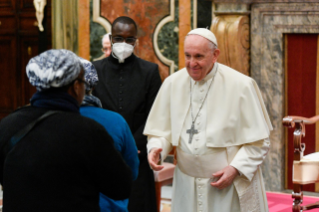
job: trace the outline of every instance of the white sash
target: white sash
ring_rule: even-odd
[[[177,153],[177,162],[180,170],[185,174],[193,177],[200,178],[213,178],[212,174],[216,172],[221,170],[227,166],[228,166],[228,162],[227,157],[226,148],[215,148],[211,150],[203,155],[195,155],[184,152],[181,148],[177,147],[176,149]]]

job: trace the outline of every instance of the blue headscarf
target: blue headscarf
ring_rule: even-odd
[[[98,81],[98,77],[97,72],[93,64],[89,61],[82,58],[80,58],[80,60],[84,69],[85,72],[84,77],[88,85],[86,85],[86,91],[90,91],[91,90],[97,85]],[[85,95],[84,100],[83,98],[82,106],[94,106],[102,108],[102,105],[100,100],[96,97],[90,94],[91,95]]]
[[[86,84],[86,91],[89,91],[93,89],[97,84],[99,80],[98,79],[97,71],[96,70],[94,66],[91,62],[80,57],[80,61],[83,67],[85,72],[84,76],[85,80],[88,84],[88,87]]]

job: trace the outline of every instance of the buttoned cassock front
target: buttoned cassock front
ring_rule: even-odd
[[[130,211],[142,211],[149,212],[156,211],[156,206],[155,189],[153,172],[149,167],[147,160],[146,145],[147,141],[147,137],[142,134],[145,124],[148,115],[154,100],[161,85],[161,81],[158,68],[158,65],[141,59],[132,54],[131,56],[125,59],[124,63],[120,63],[112,55],[106,58],[93,63],[97,71],[99,79],[99,82],[92,93],[101,100],[103,108],[117,112],[122,115],[130,127],[139,151],[140,166],[138,179],[133,184],[133,188],[129,203]],[[130,207],[136,208],[135,210]]]
[[[223,65],[215,63],[213,70],[201,82],[196,82],[190,79],[185,68],[165,80],[151,111],[144,133],[149,136],[148,149],[159,147],[163,148],[162,158],[166,157],[172,146],[177,146],[177,158],[178,164],[174,174],[172,212],[183,211],[187,212],[200,211],[205,212],[226,211],[267,211],[267,203],[261,174],[259,168],[269,149],[269,132],[272,128],[257,86],[253,80]],[[217,181],[210,175],[228,165],[234,166],[242,175],[236,177],[232,185],[224,189],[220,190],[211,186],[210,182]],[[195,117],[199,107],[205,96],[206,92],[209,92],[207,98],[195,122],[195,128],[199,131],[194,136],[192,143],[188,143],[189,135],[185,131],[190,128],[192,119],[191,117],[189,96],[192,91],[193,117]],[[206,164],[195,163],[203,157]],[[205,167],[212,168],[212,172],[205,172]],[[204,159],[209,155],[209,159],[214,158],[210,161]],[[208,91],[210,82],[214,83]],[[197,176],[204,175],[204,177]]]

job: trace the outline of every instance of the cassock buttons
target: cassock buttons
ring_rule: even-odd
[[[124,84],[119,84],[120,87],[124,86],[122,85]]]
[[[118,108],[121,110],[124,108],[120,107]]]
[[[121,94],[124,92],[121,90],[118,92]]]
[[[122,101],[123,99],[124,98],[119,98],[119,101]]]

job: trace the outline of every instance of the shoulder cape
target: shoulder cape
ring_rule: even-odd
[[[207,108],[206,145],[209,147],[225,147],[254,142],[268,137],[272,128],[269,117],[258,87],[254,80],[224,65],[219,64],[213,83],[210,89],[206,100]],[[186,115],[190,107],[190,103],[189,92],[190,94],[189,82],[190,78],[185,68],[168,77],[164,82],[157,96],[150,113],[144,130],[144,134],[154,136],[163,137],[174,146],[178,146],[182,129]]]

